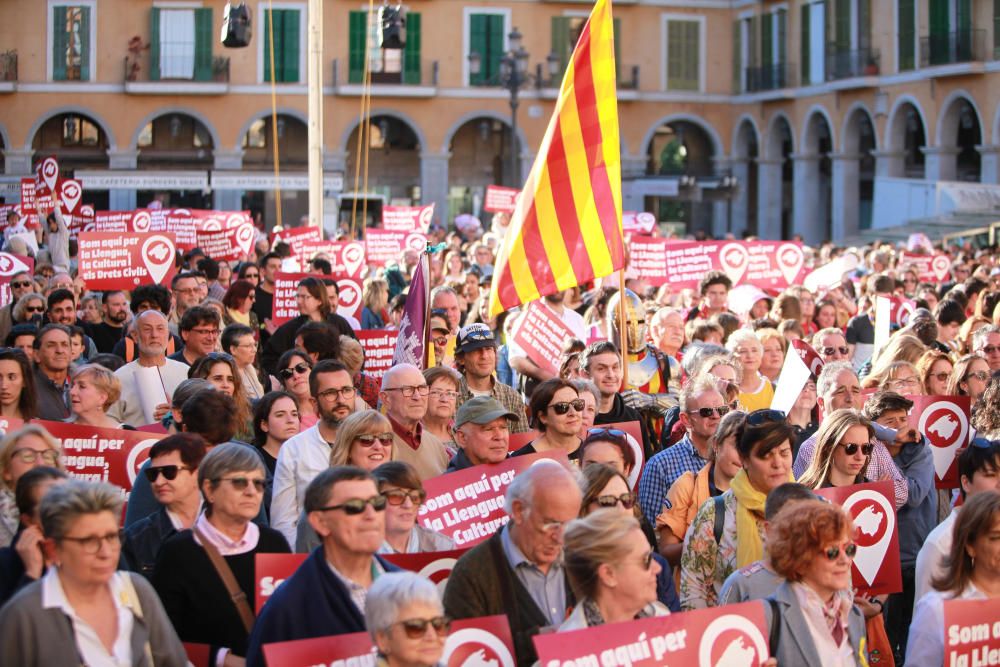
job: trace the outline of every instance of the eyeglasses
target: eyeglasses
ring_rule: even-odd
[[[143,471],[147,479],[152,483],[156,481],[158,477],[162,474],[165,479],[169,481],[175,480],[180,470],[190,470],[191,468],[185,466],[173,465],[166,465],[162,466],[150,467]]]
[[[827,347],[821,348],[820,352],[825,356],[831,356],[836,353],[843,355],[849,354],[849,348],[846,346],[840,346],[838,347]]]
[[[423,637],[426,633],[428,626],[432,627],[435,633],[440,637],[444,637],[449,634],[451,621],[447,616],[438,616],[430,619],[408,619],[397,623],[402,626],[407,637],[411,639],[418,639]]]
[[[190,332],[202,336],[217,337],[220,333],[219,329],[203,329],[194,328],[190,330]]]
[[[191,287],[189,288],[175,288],[174,292],[181,294],[192,295],[190,294],[195,294],[201,290],[197,287]]]
[[[303,362],[302,362],[294,366],[279,371],[279,375],[282,380],[290,380],[294,375],[299,374],[299,375],[308,373],[311,369],[309,365]]]
[[[400,506],[404,504],[407,498],[411,501],[413,505],[418,506],[422,504],[426,498],[426,492],[419,490],[414,490],[392,489],[394,490],[383,491],[382,494],[387,500],[388,504],[395,506]]]
[[[345,399],[350,399],[356,394],[356,388],[352,386],[346,386],[344,387],[328,389],[318,392],[317,397],[325,400],[334,399],[341,397]]]
[[[983,382],[988,381],[990,377],[990,373],[986,371],[982,371],[971,372],[967,373],[964,379],[975,378]]]
[[[711,418],[715,413],[720,419],[730,411],[730,406],[722,405],[724,406],[710,407],[705,407],[694,410],[687,411],[688,414],[693,414],[697,413],[701,418]]]
[[[1000,352],[1000,346],[992,345],[988,345],[980,349],[980,351],[988,355],[996,354],[996,353]]]
[[[650,550],[643,558],[643,565],[644,569],[648,571],[651,567],[652,563],[654,559],[654,551]]]
[[[384,446],[387,447],[393,446],[394,438],[392,433],[384,433],[379,435],[365,434],[355,436],[354,440],[362,444],[362,446],[367,448],[374,446],[376,439]]]
[[[784,421],[786,417],[785,413],[779,410],[765,409],[752,411],[746,418],[746,423],[751,426],[761,426],[768,422]]]
[[[15,451],[12,455],[24,463],[32,464],[41,458],[43,462],[49,465],[55,466],[58,462],[60,455],[60,451],[51,449],[38,450],[27,448],[23,448]]]
[[[989,449],[993,448],[997,446],[998,442],[981,437],[975,437],[970,444],[970,446],[982,449]]]
[[[866,456],[871,455],[874,446],[870,443],[859,444],[853,443],[839,443],[839,446],[843,447],[847,456],[852,456],[856,454],[860,448],[862,454]]]
[[[442,346],[446,345],[447,341],[447,336],[439,336],[431,339],[432,343],[438,346]]]
[[[33,284],[28,281],[19,281],[15,282],[10,283],[11,288],[17,289],[20,288],[25,288],[29,287]]]
[[[386,388],[382,391],[399,391],[403,397],[407,398],[411,397],[416,393],[422,396],[427,396],[430,390],[429,386],[425,384],[425,385],[414,386],[396,387]]]
[[[27,313],[41,313],[45,312],[45,306],[39,306],[35,307],[31,306],[28,306],[23,310]]]
[[[838,545],[836,546],[830,547],[823,552],[830,561],[836,561],[839,557],[842,551],[847,558],[852,559],[855,557],[857,550],[857,545],[854,543],[848,543],[842,547]]]
[[[893,384],[903,385],[916,386],[920,384],[920,380],[915,377],[908,377],[906,378],[898,378],[890,380],[889,379],[889,383],[895,383]]]
[[[218,478],[211,481],[217,484],[222,481],[228,481],[236,491],[245,491],[251,483],[252,483],[255,490],[259,493],[263,493],[265,488],[265,479],[255,478],[251,479],[246,477],[234,477],[230,478]]]
[[[583,412],[585,405],[585,401],[581,399],[577,399],[569,402],[559,402],[551,404],[546,407],[552,409],[555,414],[561,416],[567,414],[571,407],[577,413]]]
[[[244,275],[244,279],[257,279],[259,278],[259,274],[255,273],[247,273]]]
[[[429,395],[439,400],[456,400],[459,394],[459,393],[455,391],[434,389],[429,392]]]
[[[121,544],[122,539],[120,530],[103,536],[99,535],[84,537],[62,537],[57,541],[67,541],[79,544],[82,551],[86,554],[97,554],[100,550],[102,544],[106,542],[113,548],[119,548]]]
[[[938,373],[933,373],[929,376],[940,382],[946,382],[950,378],[951,372],[940,372]]]
[[[605,495],[599,496],[594,500],[601,508],[609,508],[614,507],[620,503],[624,509],[628,510],[633,508],[636,498],[634,493],[628,492],[618,496],[612,495]]]
[[[387,499],[385,495],[378,494],[367,499],[356,498],[348,500],[341,504],[319,508],[315,511],[333,511],[340,510],[350,516],[358,515],[364,513],[367,505],[371,505],[375,511],[383,511],[387,504]]]

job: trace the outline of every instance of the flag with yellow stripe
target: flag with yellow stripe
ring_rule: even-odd
[[[490,298],[490,314],[494,315],[547,295],[608,275],[624,267],[624,253],[621,219],[621,173],[614,51],[614,32],[610,0],[598,0],[581,34],[564,75],[557,102],[532,169],[517,200],[511,223],[497,258]]]

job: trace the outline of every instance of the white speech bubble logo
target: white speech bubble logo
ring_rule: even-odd
[[[410,249],[418,252],[422,252],[426,249],[427,243],[426,238],[424,235],[417,233],[411,233],[406,238],[403,245],[403,249]]]
[[[361,291],[355,281],[350,279],[342,279],[338,281],[339,301],[338,312],[341,313],[345,312],[349,313],[353,313],[360,302],[361,298]]]
[[[918,431],[926,436],[931,445],[935,471],[938,479],[943,479],[954,462],[957,451],[967,442],[969,430],[968,420],[963,410],[954,403],[947,401],[936,401],[923,410],[918,421]]]
[[[57,160],[53,157],[50,157],[43,160],[41,167],[41,173],[43,181],[47,186],[50,192],[54,192],[59,173],[59,168]]]
[[[892,537],[896,519],[894,507],[882,493],[868,489],[864,489],[856,492],[847,498],[843,505],[844,509],[853,517],[856,529],[855,541],[857,545],[857,551],[853,562],[866,582],[871,586],[880,570]]]
[[[342,252],[342,261],[349,275],[353,277],[358,275],[364,258],[364,247],[361,243],[353,242],[344,246]]]
[[[418,215],[418,228],[421,230],[426,232],[429,228],[433,220],[434,206],[434,202],[421,209]]]
[[[749,255],[746,249],[742,244],[736,243],[730,243],[723,246],[719,251],[719,261],[722,269],[730,279],[734,285],[737,285],[745,273],[749,260]]]
[[[201,231],[208,232],[212,232],[221,231],[223,227],[223,223],[217,218],[211,217],[201,221]]]
[[[82,188],[79,182],[75,180],[67,180],[62,183],[60,191],[60,198],[64,206],[68,212],[73,213],[79,204],[82,194]]]
[[[451,572],[457,560],[456,558],[441,558],[428,563],[417,573],[435,583],[438,588],[440,594],[444,595],[444,590]]]
[[[931,270],[938,281],[943,281],[948,274],[950,269],[950,260],[948,256],[942,255],[938,255],[933,258],[931,262]]]
[[[483,649],[488,649],[499,662],[498,667],[515,667],[514,659],[506,645],[494,634],[478,628],[464,628],[450,634],[446,641],[441,662],[448,667],[452,667],[450,660],[452,655],[458,652],[460,648],[468,648],[476,652],[475,646],[479,646]],[[490,665],[488,657],[483,654],[483,663],[469,663]],[[466,663],[462,662],[463,667]]]
[[[238,227],[243,224],[249,222],[246,217],[240,212],[236,212],[231,214],[227,217],[225,225],[227,229]]]
[[[0,255],[0,276],[12,276],[22,272],[30,271],[28,266],[16,256],[10,253],[2,252]]]
[[[152,220],[150,215],[147,211],[139,210],[134,213],[132,219],[132,227],[135,232],[147,232],[151,230]]]
[[[175,248],[173,242],[165,236],[153,235],[146,239],[141,248],[141,258],[154,283],[160,283],[169,271],[174,262]]]
[[[767,660],[768,653],[767,644],[759,628],[748,618],[734,614],[728,614],[719,617],[710,622],[700,640],[698,652],[698,665],[728,667],[732,665],[749,665],[760,664]],[[716,649],[719,638],[725,634],[731,635],[738,634],[729,645]],[[726,660],[715,660],[716,652]],[[746,640],[750,641],[750,646],[746,646]]]
[[[87,218],[94,218],[95,214],[94,208],[90,205],[85,204],[80,207],[79,216]]]
[[[794,284],[804,263],[804,257],[801,248],[793,244],[784,244],[779,247],[776,255],[778,267],[786,281],[790,285]]]
[[[255,234],[253,226],[248,223],[242,223],[235,233],[237,244],[244,254],[248,254],[253,246]]]
[[[143,454],[148,452],[158,441],[158,439],[146,439],[136,444],[130,451],[127,458],[126,470],[129,480],[131,486],[133,486],[138,475],[139,470],[143,464],[148,458],[148,456],[142,457]]]

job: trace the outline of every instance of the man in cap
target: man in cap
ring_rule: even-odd
[[[461,375],[457,404],[459,408],[475,396],[485,396],[492,397],[514,415],[514,420],[510,425],[512,432],[517,433],[529,430],[523,402],[520,393],[511,387],[498,381],[495,374],[497,360],[496,339],[490,327],[481,323],[475,323],[463,327],[458,334],[455,353],[456,366]]]
[[[509,450],[509,439],[511,423],[517,419],[518,415],[510,411],[491,396],[476,396],[466,401],[458,410],[455,417],[455,439],[459,446],[458,453],[450,460],[446,473],[467,468],[475,465],[500,463],[507,458]]]
[[[444,310],[432,310],[430,316],[430,341],[434,349],[434,359],[437,365],[441,365],[446,363],[448,342],[448,338],[451,334],[446,315]]]

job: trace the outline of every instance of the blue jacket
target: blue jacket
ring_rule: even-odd
[[[935,475],[933,457],[930,444],[924,436],[921,443],[905,445],[893,459],[894,463],[906,479],[908,490],[908,498],[906,504],[897,510],[897,523],[899,530],[900,559],[903,566],[915,566],[917,555],[929,533],[937,524],[937,496],[935,488]]]
[[[121,553],[125,569],[141,574],[147,578],[151,576],[161,547],[165,541],[178,532],[171,521],[163,505],[157,511],[134,523],[125,530]]]
[[[348,591],[328,565],[323,546],[316,548],[291,577],[278,587],[260,612],[250,636],[246,660],[247,667],[265,667],[265,662],[262,648],[264,644],[366,631],[365,619],[352,600]],[[400,570],[377,555],[375,557],[386,572]]]

